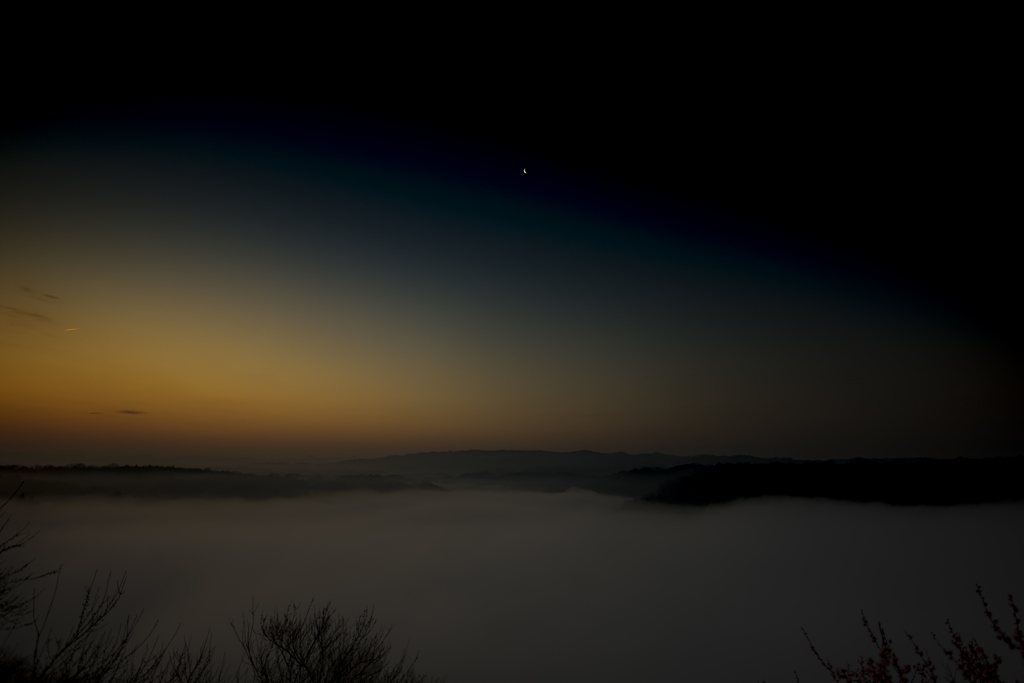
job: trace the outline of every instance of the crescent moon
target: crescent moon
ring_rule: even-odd
[[[523,170],[524,175],[525,174],[527,173],[525,167]]]

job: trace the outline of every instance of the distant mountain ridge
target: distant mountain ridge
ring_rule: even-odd
[[[748,463],[724,463],[714,467],[699,467],[688,476],[681,476],[665,482],[653,493],[643,496],[647,501],[688,505],[704,505],[763,496],[783,496],[867,502],[880,502],[895,505],[953,505],[1016,501],[1024,499],[1024,456],[1009,457],[937,459],[925,458],[901,459],[854,459],[810,462],[770,463],[755,467]]]
[[[355,474],[394,474],[408,476],[457,476],[480,473],[499,475],[531,473],[570,473],[595,476],[603,476],[640,468],[668,468],[690,464],[715,464],[721,462],[748,463],[786,462],[791,459],[767,459],[744,455],[724,456],[705,455],[679,456],[660,453],[629,454],[624,452],[604,453],[586,450],[567,452],[535,450],[467,450],[463,451],[425,452],[390,456],[379,458],[342,461],[335,464],[339,470]]]

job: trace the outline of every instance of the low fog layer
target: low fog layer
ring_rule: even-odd
[[[633,455],[628,454],[464,451],[455,453],[425,453],[355,461],[346,474],[336,473],[344,463],[328,463],[301,473],[243,473],[206,469],[144,466],[0,466],[0,496],[38,497],[71,496],[113,496],[202,498],[274,498],[347,491],[465,490],[469,489],[562,492],[575,488],[655,502],[690,505],[704,505],[769,495],[780,495],[910,505],[945,505],[1016,501],[1024,498],[1018,483],[1024,476],[1024,458],[871,460],[867,459],[824,461],[767,460],[747,456],[682,458],[659,454]]]
[[[447,675],[452,683],[523,681],[789,681],[795,667],[808,682],[821,678],[799,629],[805,627],[824,654],[843,664],[870,650],[859,612],[883,621],[900,646],[904,629],[925,641],[951,617],[955,627],[988,643],[990,635],[973,587],[980,582],[1001,617],[1007,591],[1022,592],[1024,504],[928,508],[770,498],[702,508],[646,505],[578,490],[559,494],[463,491],[409,493],[358,492],[267,501],[231,500],[51,499],[12,503],[12,514],[40,532],[29,548],[40,570],[64,564],[59,606],[62,616],[72,613],[92,572],[129,572],[125,611],[141,610],[168,636],[179,623],[184,634],[203,636],[209,628],[222,652],[238,655],[228,622],[254,601],[267,608],[282,608],[290,601],[329,600],[349,616],[371,604],[383,623],[395,623],[394,643],[419,653],[422,671]]]
[[[494,475],[503,475],[521,473],[569,473],[598,476],[610,475],[621,471],[645,467],[659,467],[666,468],[698,462],[713,462],[719,459],[712,456],[683,457],[659,453],[634,454],[624,453],[602,453],[590,451],[561,452],[541,451],[489,451],[467,450],[459,451],[416,453],[371,459],[357,459],[338,462],[333,465],[341,472],[350,473],[399,474],[409,476],[455,476],[484,473]],[[739,456],[747,461],[756,459]]]
[[[294,475],[260,475],[234,472],[162,467],[103,467],[70,466],[66,467],[0,467],[0,497],[16,495],[20,498],[83,496],[118,496],[180,498],[248,498],[262,499],[357,490],[384,491],[398,491],[414,489],[440,490],[437,486],[427,482],[395,476],[377,475],[308,476]]]

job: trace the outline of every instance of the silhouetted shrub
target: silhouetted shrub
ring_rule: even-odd
[[[24,585],[42,576],[30,573],[30,562],[12,563],[10,553],[24,546],[34,535],[27,532],[27,525],[14,530],[9,530],[10,518],[5,509],[18,490],[0,506],[0,630],[7,631],[27,625],[26,621],[30,601],[23,591]]]
[[[329,603],[317,610],[312,603],[304,611],[292,603],[283,613],[261,614],[257,617],[255,606],[244,616],[240,625],[231,624],[243,649],[254,683],[425,683],[438,680],[414,673],[414,661],[407,664],[404,652],[396,663],[391,663],[390,629],[379,627],[371,611],[365,610],[353,622],[337,616]]]
[[[230,679],[238,683],[426,683],[439,680],[416,674],[405,653],[391,662],[390,629],[380,627],[368,609],[351,622],[337,616],[329,604],[316,610],[312,604],[303,612],[292,604],[282,614],[258,615],[254,606],[234,629],[246,657],[232,674],[228,674],[224,663],[215,664],[214,647],[208,637],[195,650],[187,639],[180,648],[172,648],[154,638],[155,627],[145,634],[138,633],[140,615],[131,616],[114,626],[109,617],[125,592],[125,577],[98,584],[95,577],[86,589],[77,618],[67,633],[57,633],[49,626],[50,614],[60,583],[60,570],[39,575],[30,573],[28,563],[12,563],[10,553],[32,539],[25,526],[9,532],[6,502],[0,505],[0,628],[9,631],[27,627],[35,632],[31,654],[16,654],[0,644],[0,683],[227,683]],[[25,593],[26,584],[49,575],[57,576],[51,592],[35,590]]]
[[[859,658],[857,666],[838,667],[822,657],[804,631],[811,649],[817,659],[828,672],[833,681],[849,683],[938,683],[939,678],[936,666],[926,651],[920,647],[910,634],[905,634],[913,647],[917,660],[914,664],[901,664],[892,643],[879,622],[876,633],[862,613],[862,621],[877,652],[876,657]],[[988,654],[976,639],[966,640],[946,621],[950,643],[948,647],[942,644],[933,632],[932,637],[945,657],[945,681],[962,681],[966,683],[1004,683],[998,672],[1003,660],[998,654]],[[1022,632],[1020,615],[1012,595],[1007,596],[1014,623],[1012,634],[1004,631],[990,609],[979,585],[976,590],[997,640],[1005,644],[1024,659],[1024,632]]]

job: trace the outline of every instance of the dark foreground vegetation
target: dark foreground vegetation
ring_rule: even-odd
[[[644,497],[645,500],[665,503],[703,505],[764,496],[820,497],[861,502],[881,502],[897,505],[946,505],[1024,500],[1024,489],[1019,485],[1024,479],[1024,456],[980,459],[959,458],[950,460],[921,459],[901,460],[856,460],[815,462],[725,463],[697,468],[690,474],[678,477],[664,484],[655,492]]]
[[[942,653],[937,664],[931,657],[926,648],[917,642],[911,634],[905,634],[914,652],[914,663],[901,663],[892,639],[888,637],[881,624],[877,624],[877,633],[862,613],[862,622],[877,654],[866,658],[860,657],[856,666],[836,666],[820,654],[804,631],[812,652],[834,681],[845,683],[936,683],[940,681],[974,683],[1004,683],[1000,670],[1004,660],[997,654],[987,652],[976,639],[966,639],[946,621],[947,632],[945,640],[932,633],[932,640]],[[1019,610],[1014,601],[1012,594],[1007,597],[1014,625],[1012,631],[1005,630],[992,612],[979,586],[976,590],[997,642],[1008,647],[1013,656],[1020,656],[1024,664],[1024,637]]]
[[[254,605],[232,627],[244,654],[241,662],[233,668],[217,656],[209,637],[197,645],[186,639],[177,644],[158,641],[153,630],[141,631],[139,615],[115,623],[112,615],[125,589],[125,577],[87,586],[76,621],[68,628],[57,632],[50,624],[51,609],[60,585],[60,570],[34,574],[30,563],[16,561],[14,556],[32,537],[25,527],[12,528],[5,507],[10,498],[0,506],[0,683],[274,683],[426,683],[440,680],[417,673],[405,653],[393,658],[389,641],[390,629],[380,626],[368,609],[351,621],[336,614],[329,604],[321,607],[291,605],[283,612],[264,613]],[[10,634],[23,629],[30,634],[28,651],[14,651],[7,646]],[[49,590],[43,589],[43,581],[52,581]]]

